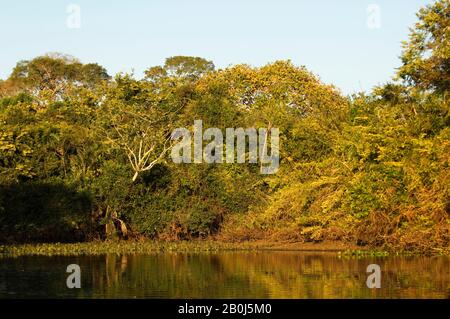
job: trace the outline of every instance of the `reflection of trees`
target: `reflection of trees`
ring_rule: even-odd
[[[349,259],[340,259],[335,254],[319,253],[280,252],[260,251],[258,252],[231,252],[191,254],[181,253],[157,253],[150,255],[118,255],[63,257],[38,257],[28,256],[3,260],[0,264],[0,297],[11,297],[8,293],[13,292],[18,296],[30,297],[135,298],[163,297],[174,298],[331,298],[372,298],[377,297],[400,298],[449,298],[450,286],[450,257],[405,257]],[[378,263],[382,270],[382,289],[368,289],[365,285],[367,264]],[[82,271],[82,289],[68,290],[65,284],[67,276],[65,269],[71,263],[79,264]]]
[[[113,298],[124,297],[214,298],[231,298],[236,297],[259,298],[358,298],[391,297],[422,298],[447,297],[450,281],[450,262],[448,258],[408,257],[351,259],[341,259],[332,254],[281,252],[225,252],[218,254],[195,254],[171,253],[148,255],[129,255],[125,256],[109,255],[102,258],[101,265],[92,264],[92,286],[94,295]],[[381,264],[382,272],[382,290],[373,290],[365,287],[366,268],[369,263]]]

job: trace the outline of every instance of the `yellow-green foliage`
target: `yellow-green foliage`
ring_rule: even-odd
[[[341,135],[331,141],[332,152],[322,161],[312,160],[306,163],[297,163],[291,166],[284,176],[279,177],[281,186],[270,197],[264,209],[260,208],[247,217],[251,222],[242,221],[250,231],[259,230],[272,238],[307,241],[344,240],[366,245],[394,249],[426,251],[448,247],[450,243],[450,145],[448,121],[448,107],[443,99],[439,100],[429,97],[411,102],[407,105],[392,105],[376,97],[356,97],[352,102],[348,121],[342,124]],[[447,122],[440,127],[434,126],[431,132],[426,124],[424,128],[421,123],[428,123],[430,116],[447,118]],[[430,115],[426,110],[440,108],[440,113]],[[437,107],[433,103],[443,103]]]
[[[448,95],[450,46],[448,27],[450,18],[448,0],[440,0],[420,12],[418,24],[405,44],[399,76],[405,82],[382,85],[370,92],[344,98],[334,86],[324,84],[304,67],[295,66],[289,61],[277,61],[261,67],[237,65],[216,71],[212,62],[201,58],[180,56],[167,59],[165,65],[148,68],[144,79],[138,80],[129,75],[120,74],[113,79],[97,64],[82,64],[74,58],[61,55],[46,56],[19,62],[9,78],[0,82],[0,242],[73,241],[112,238],[146,238],[170,240],[189,240],[216,236],[224,240],[237,241],[260,239],[312,242],[336,240],[368,247],[414,251],[441,251],[450,247],[450,120]],[[177,127],[190,127],[196,119],[202,119],[204,128],[215,127],[223,131],[228,127],[278,128],[280,132],[280,169],[275,175],[260,175],[258,164],[202,164],[178,165],[171,162],[165,146],[172,130]]]

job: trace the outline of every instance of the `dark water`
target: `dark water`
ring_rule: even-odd
[[[64,298],[68,297],[85,298],[450,298],[450,257],[394,257],[353,259],[349,258],[339,258],[336,254],[322,253],[288,252],[261,251],[259,252],[230,252],[195,254],[177,253],[168,253],[148,255],[121,255],[58,257],[25,257],[0,259],[0,298],[27,298],[31,297],[50,298]],[[81,269],[81,289],[68,289],[66,285],[66,267],[70,264],[78,264]],[[366,285],[367,274],[366,267],[370,264],[378,264],[381,268],[381,289],[369,289]]]

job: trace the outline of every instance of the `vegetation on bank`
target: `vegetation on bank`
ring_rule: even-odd
[[[95,241],[80,243],[65,243],[37,244],[9,245],[0,245],[0,257],[15,257],[28,255],[39,256],[64,256],[87,255],[121,254],[145,254],[165,252],[188,252],[192,253],[205,252],[212,252],[232,250],[240,250],[249,249],[250,246],[235,244],[227,244],[208,241],[192,241],[166,242],[144,241]]]
[[[127,74],[119,74],[112,79],[99,64],[83,64],[69,56],[54,54],[19,62],[8,79],[0,82],[0,243],[38,242],[71,242],[123,238],[143,238],[172,241],[214,237],[224,242],[242,242],[255,240],[305,242],[338,241],[370,248],[426,252],[449,249],[450,243],[450,119],[448,95],[450,84],[450,5],[448,0],[441,0],[418,12],[419,20],[405,44],[397,81],[377,87],[370,93],[344,97],[332,86],[325,84],[303,67],[298,67],[287,61],[278,61],[259,68],[241,64],[216,71],[212,62],[199,58],[178,56],[167,59],[165,65],[148,68],[145,78],[138,80]],[[178,127],[191,127],[196,119],[202,119],[204,128],[215,127],[224,131],[229,127],[278,127],[280,131],[281,159],[279,172],[272,175],[260,175],[258,164],[174,164],[168,155],[167,142],[171,132]],[[78,244],[83,250],[95,245]]]
[[[121,255],[147,254],[164,253],[221,253],[233,251],[253,252],[276,251],[309,252],[334,254],[340,258],[358,258],[377,257],[400,256],[412,256],[418,254],[417,252],[393,251],[363,248],[357,249],[357,246],[353,246],[340,242],[310,243],[287,243],[258,241],[235,243],[227,243],[211,240],[199,240],[168,242],[154,241],[145,240],[143,241],[127,240],[125,241],[94,241],[79,243],[51,243],[31,244],[9,245],[0,245],[0,258],[6,258],[26,256],[69,256],[92,255],[106,255],[110,254]],[[449,249],[435,249],[428,252],[427,255],[447,255],[450,253]]]
[[[167,253],[215,253],[231,251],[309,251],[329,253],[333,253],[342,258],[365,257],[373,256],[380,257],[385,257],[391,255],[397,255],[400,253],[390,252],[382,250],[365,250],[351,249],[342,245],[330,243],[324,244],[320,243],[312,245],[296,244],[285,244],[259,241],[255,242],[231,243],[226,243],[209,240],[199,240],[170,242],[152,241],[140,241],[128,240],[126,241],[94,241],[79,243],[54,243],[32,244],[10,245],[0,245],[0,258],[27,256],[64,256],[97,255],[114,254],[121,255]]]

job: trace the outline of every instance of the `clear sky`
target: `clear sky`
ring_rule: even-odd
[[[110,74],[133,71],[137,77],[141,77],[144,70],[151,66],[163,64],[166,57],[177,55],[199,56],[213,61],[218,68],[240,63],[258,66],[280,59],[291,59],[296,65],[304,65],[327,83],[333,83],[346,94],[361,90],[369,90],[374,86],[390,79],[400,64],[401,41],[407,40],[408,28],[416,22],[415,14],[419,8],[431,2],[426,0],[280,0],[276,1],[248,0],[189,0],[144,1],[132,0],[123,1],[105,0],[40,0],[34,1],[16,0],[12,1],[0,0],[0,78],[7,78],[17,61],[56,51],[72,55],[80,59],[82,63],[96,62],[106,67]],[[72,28],[76,25],[76,11],[70,11],[69,4],[76,4],[80,10],[79,28]]]

